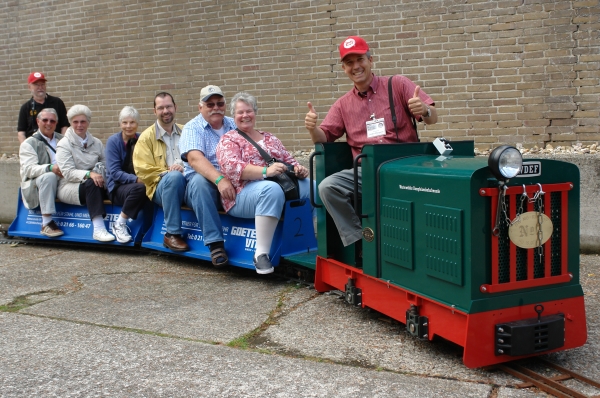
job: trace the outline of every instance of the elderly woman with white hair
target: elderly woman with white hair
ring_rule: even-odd
[[[106,195],[103,173],[105,169],[105,161],[104,148],[102,142],[93,136],[88,130],[91,119],[91,111],[86,105],[75,105],[67,111],[67,117],[71,125],[65,133],[64,137],[57,145],[56,159],[64,178],[59,181],[57,196],[62,202],[78,205],[85,205],[93,224],[93,239],[104,242],[114,241],[115,237],[106,230],[104,219],[106,214],[103,202]]]
[[[126,224],[128,219],[135,219],[148,200],[145,186],[135,174],[133,163],[133,151],[139,137],[137,132],[140,116],[138,111],[130,106],[124,106],[119,115],[119,122],[121,131],[109,137],[106,144],[106,172],[108,196],[114,205],[122,206],[121,214],[111,229],[119,243],[126,243],[132,240]]]

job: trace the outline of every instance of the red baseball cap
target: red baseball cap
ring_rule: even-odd
[[[370,50],[365,40],[360,37],[356,36],[349,36],[340,44],[339,49],[341,60],[343,60],[346,55],[351,54],[364,54]]]
[[[40,80],[46,81],[46,79],[44,75],[42,73],[38,72],[33,72],[29,75],[28,80],[28,84],[31,84],[36,82]]]

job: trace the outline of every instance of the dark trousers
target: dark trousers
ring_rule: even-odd
[[[136,219],[139,212],[144,206],[148,200],[146,193],[146,189],[144,183],[131,183],[118,186],[109,193],[109,197],[113,204],[120,206],[122,206],[122,212],[130,218],[132,219]]]
[[[91,220],[92,219],[97,216],[104,218],[106,214],[103,201],[106,197],[106,192],[104,188],[96,186],[93,179],[89,178],[79,186],[79,197],[80,203],[86,205]]]

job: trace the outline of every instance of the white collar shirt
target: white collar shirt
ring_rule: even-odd
[[[157,134],[163,142],[165,142],[167,148],[166,155],[166,161],[168,166],[170,167],[174,164],[183,165],[179,149],[179,143],[181,132],[176,124],[173,124],[173,129],[170,135],[157,121],[156,123]]]
[[[50,148],[46,147],[46,150],[49,155],[51,159],[51,164],[56,164],[56,158],[55,153],[57,146],[57,141],[54,132],[52,138],[50,139],[40,132],[40,134],[48,143],[53,149],[54,147],[54,151],[53,152]]]

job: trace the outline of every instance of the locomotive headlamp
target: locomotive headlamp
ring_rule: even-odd
[[[515,177],[521,171],[522,163],[523,162],[521,153],[515,148],[507,145],[502,145],[502,146],[495,148],[490,155],[488,159],[488,165],[496,178],[503,181]]]

